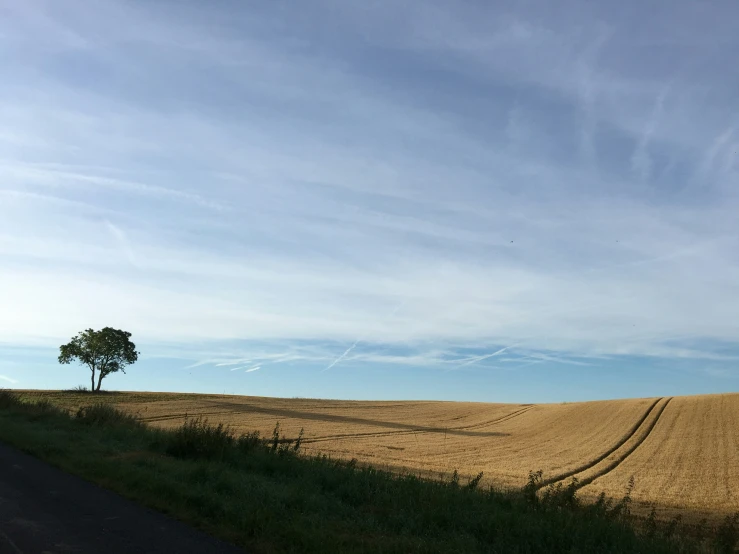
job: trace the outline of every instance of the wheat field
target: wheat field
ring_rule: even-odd
[[[660,518],[681,514],[686,519],[716,519],[739,510],[739,394],[654,398],[555,404],[500,404],[424,401],[353,401],[267,398],[242,396],[147,393],[112,393],[94,398],[111,403],[152,425],[167,428],[179,426],[188,418],[201,416],[213,423],[226,423],[237,433],[257,430],[269,437],[278,421],[285,436],[294,437],[304,429],[304,451],[349,459],[391,470],[410,471],[429,477],[448,475],[455,469],[465,478],[484,472],[484,482],[501,487],[519,487],[525,485],[530,471],[543,470],[543,485],[577,479],[581,498],[592,499],[602,492],[619,499],[624,493],[630,478],[634,476],[633,509],[639,514],[655,508]],[[90,401],[85,394],[27,391],[23,394],[45,397],[70,409]]]

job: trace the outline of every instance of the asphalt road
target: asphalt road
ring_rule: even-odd
[[[74,476],[67,474],[17,450],[0,443],[0,554],[134,554],[138,553],[157,554],[221,553],[226,554],[243,554],[243,550],[219,541],[166,516],[143,507]]]

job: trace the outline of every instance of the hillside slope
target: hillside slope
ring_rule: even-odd
[[[580,495],[593,498],[602,491],[613,497],[622,496],[632,474],[635,479],[635,510],[645,512],[654,505],[663,516],[687,510],[691,519],[698,516],[717,517],[739,510],[739,394],[655,398],[538,405],[400,401],[350,401],[149,393],[113,393],[95,397],[95,401],[110,402],[152,425],[167,428],[179,427],[186,417],[203,416],[213,423],[224,422],[239,432],[257,430],[268,436],[278,421],[286,436],[295,436],[304,428],[304,450],[369,463],[384,468],[409,470],[432,476],[457,470],[463,475],[473,476],[482,471],[487,482],[506,487],[522,487],[531,471],[543,470],[545,482],[577,478],[583,486]],[[91,401],[89,396],[69,393],[27,391],[28,396],[42,396],[70,408]]]

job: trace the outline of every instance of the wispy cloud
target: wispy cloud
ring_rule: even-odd
[[[639,139],[632,155],[631,160],[632,169],[640,176],[643,181],[647,181],[651,177],[653,163],[648,150],[650,141],[656,129],[663,112],[665,100],[670,90],[669,84],[656,97],[653,109],[645,125],[644,130]]]
[[[702,186],[708,186],[725,172],[732,167],[727,165],[724,160],[728,156],[735,157],[737,152],[730,152],[736,146],[732,143],[737,127],[733,125],[721,131],[710,143],[710,147],[706,148],[703,160],[698,170],[698,179],[700,179]]]
[[[106,219],[105,224],[107,228],[119,245],[129,263],[134,267],[138,267],[136,257],[129,241],[124,231]]]
[[[503,8],[471,3],[452,7],[439,2],[333,4],[327,1],[281,13],[266,4],[244,15],[195,4],[182,11],[166,4],[69,1],[61,11],[41,2],[16,3],[0,24],[0,48],[10,53],[0,72],[0,161],[0,341],[19,344],[53,344],[88,326],[116,325],[128,329],[152,347],[170,351],[203,344],[194,367],[244,368],[303,363],[324,371],[346,364],[426,365],[445,369],[495,364],[564,363],[583,366],[597,356],[648,356],[699,360],[728,354],[713,351],[714,341],[737,342],[739,209],[735,87],[725,68],[730,67],[737,7],[727,7],[719,22],[679,2],[656,14],[670,24],[656,32],[646,22],[615,18],[606,8],[564,8],[560,18],[547,3]],[[242,339],[261,346],[239,350],[229,345]]]
[[[4,381],[13,384],[17,384],[18,382],[18,380],[12,378],[5,375],[1,375],[0,373],[0,381]]]
[[[262,368],[260,367],[262,366],[256,366],[248,369],[246,369],[245,373],[249,373],[257,371]]]

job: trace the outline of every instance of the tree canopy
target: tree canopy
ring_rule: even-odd
[[[139,354],[136,350],[135,344],[130,340],[131,333],[109,327],[107,327],[99,331],[88,329],[78,334],[68,343],[60,346],[60,354],[58,359],[60,364],[68,364],[76,360],[80,363],[89,367],[91,371],[91,390],[100,391],[102,380],[110,374],[120,371],[125,372],[125,367],[136,362]]]

